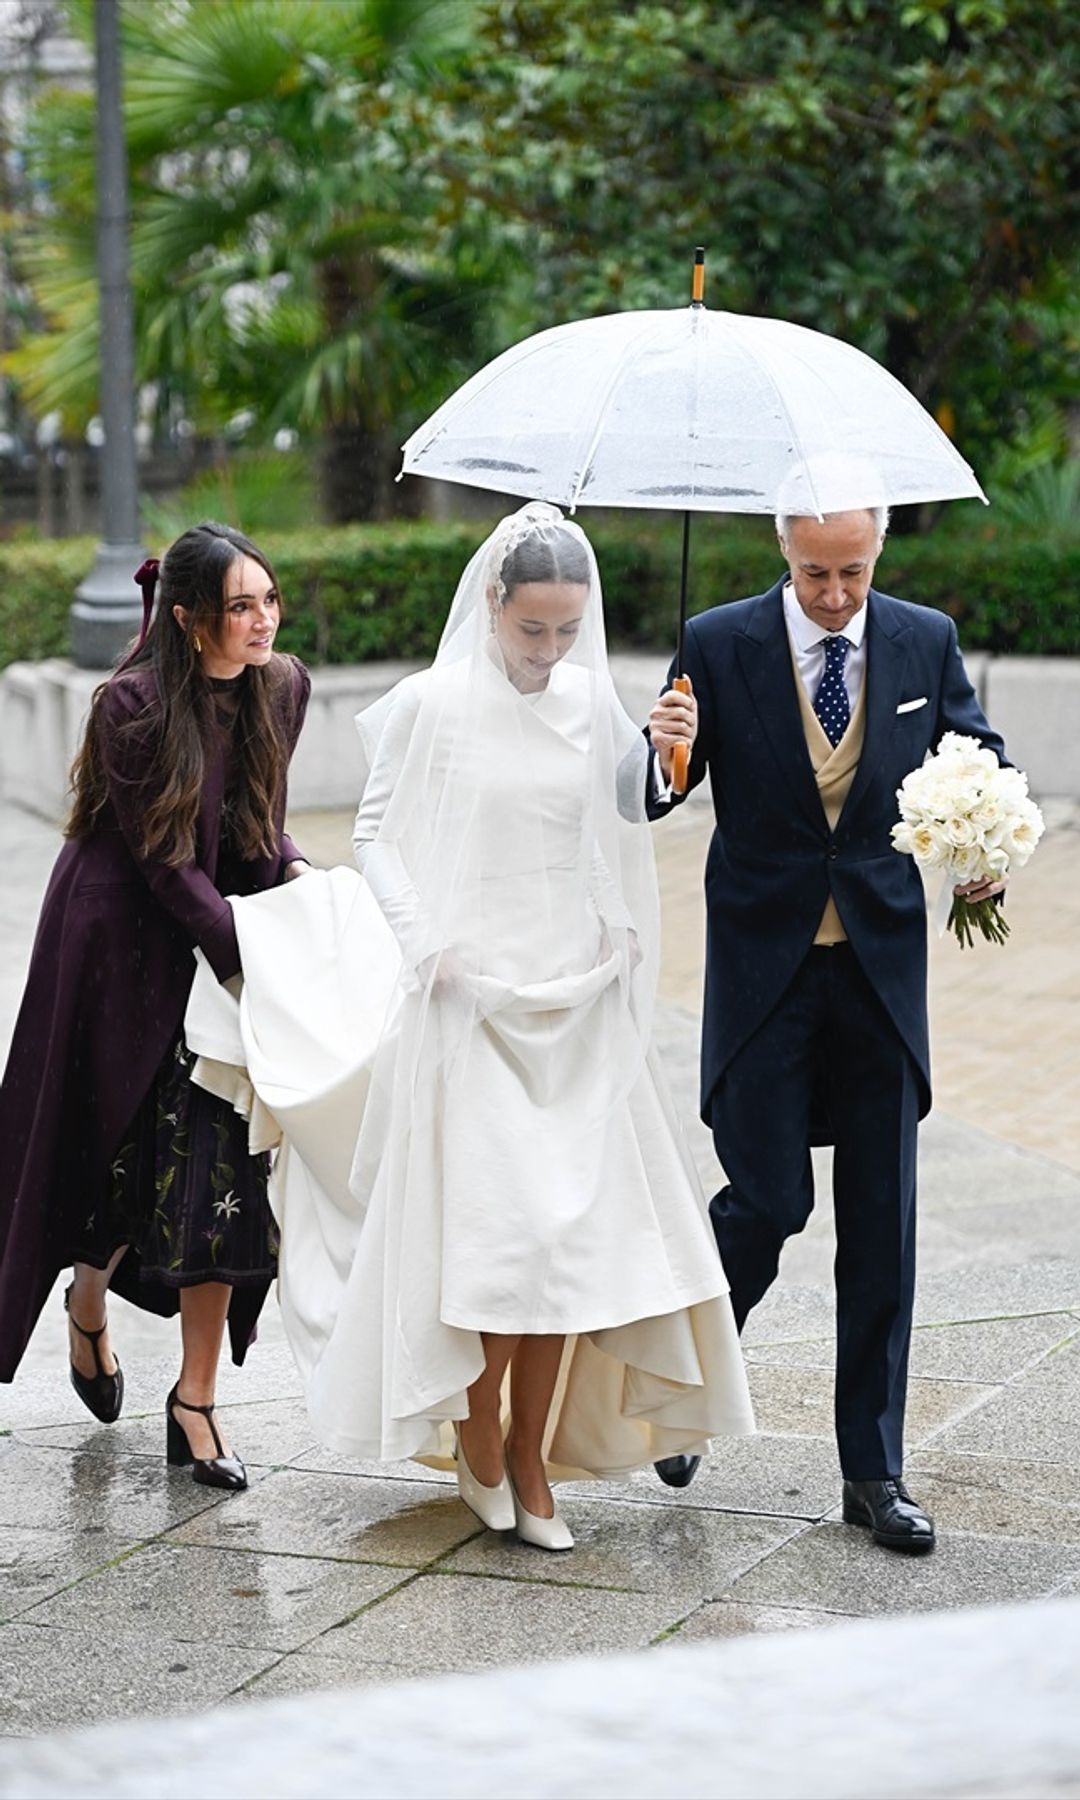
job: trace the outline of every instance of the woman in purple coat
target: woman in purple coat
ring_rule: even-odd
[[[74,800],[63,849],[48,885],[0,1100],[0,1380],[11,1381],[57,1272],[75,1266],[67,1296],[72,1384],[91,1411],[105,1423],[120,1415],[124,1381],[107,1336],[106,1294],[109,1287],[152,1312],[181,1315],[182,1358],[179,1378],[166,1403],[168,1461],[193,1466],[194,1480],[230,1489],[246,1486],[244,1466],[225,1443],[213,1413],[217,1365],[226,1321],[236,1362],[242,1362],[276,1266],[276,1237],[267,1198],[268,1158],[248,1153],[246,1128],[229,1105],[194,1085],[182,1025],[198,945],[223,983],[241,972],[228,894],[262,891],[308,868],[284,831],[287,769],[304,717],[310,683],[302,664],[273,652],[281,605],[271,564],[250,541],[226,526],[206,522],[180,536],[163,558],[156,609],[134,653],[96,692],[73,775]],[[138,573],[149,619],[157,570],[151,563]]]

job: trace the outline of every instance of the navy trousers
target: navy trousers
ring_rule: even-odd
[[[776,1277],[783,1241],[805,1226],[815,1202],[810,1148],[824,1107],[834,1144],[833,1189],[837,1243],[836,1263],[837,1349],[835,1417],[842,1472],[852,1480],[898,1477],[903,1468],[903,1427],[914,1286],[918,1085],[916,1066],[848,944],[811,949],[779,1005],[729,1064],[711,1102],[711,1120],[716,1150],[730,1183],[713,1198],[710,1211],[739,1329]]]

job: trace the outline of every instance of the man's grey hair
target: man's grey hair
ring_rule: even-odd
[[[865,511],[869,514],[874,524],[876,536],[879,542],[883,540],[888,530],[891,514],[890,509],[882,504],[863,508],[851,508],[853,512]],[[788,540],[788,531],[792,520],[799,517],[814,516],[800,513],[778,511],[774,516],[776,534],[781,544],[786,544]],[[826,519],[841,516],[835,512],[824,515]]]

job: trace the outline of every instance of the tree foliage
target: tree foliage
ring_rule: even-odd
[[[409,408],[419,415],[432,396],[432,379],[471,347],[467,272],[436,260],[424,227],[426,198],[410,175],[395,121],[395,92],[434,80],[440,56],[460,50],[471,9],[460,0],[181,0],[175,5],[128,4],[124,9],[125,105],[132,192],[132,261],[140,380],[154,384],[162,417],[177,403],[206,426],[247,411],[266,434],[284,426],[326,431],[348,448],[347,468],[328,471],[360,514],[371,508],[381,442]],[[94,280],[93,95],[52,93],[39,109],[32,158],[52,201],[51,217],[36,222],[27,256],[47,329],[11,360],[39,409],[58,408],[76,425],[97,408],[97,301]],[[77,0],[71,15],[89,32],[92,16],[86,0]]]
[[[431,151],[434,169],[457,168],[462,205],[499,214],[521,255],[506,322],[509,330],[627,306],[679,304],[686,297],[693,244],[708,246],[708,303],[731,310],[779,315],[850,340],[879,359],[939,415],[974,457],[1020,428],[1032,396],[1049,393],[1063,403],[1079,397],[1080,15],[1071,0],[933,0],[899,5],[890,0],[733,0],[611,6],[591,0],[502,0],[488,12],[486,54],[476,57],[457,95],[458,143]]]
[[[387,476],[404,433],[486,356],[528,332],[579,314],[684,302],[693,244],[708,246],[710,305],[783,316],[852,341],[889,366],[938,416],[980,469],[1019,440],[1038,444],[1079,400],[1080,14],[1070,0],[636,0],[127,0],[124,19],[140,379],[154,384],[162,417],[182,409],[205,426],[244,411],[264,437],[285,424],[330,440],[326,478],[333,517],[361,515],[386,502]],[[33,403],[81,423],[97,406],[91,97],[54,93],[39,107],[31,162],[52,210],[34,226],[26,253],[44,326],[9,362]],[[92,0],[70,0],[87,30]]]

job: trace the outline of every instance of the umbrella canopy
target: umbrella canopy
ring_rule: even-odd
[[[543,331],[504,352],[465,383],[405,444],[403,472],[556,502],[573,511],[579,504],[721,512],[822,514],[860,506],[984,496],[973,472],[929,414],[898,381],[866,354],[834,338],[788,322],[691,308],[629,312],[582,320]]]

